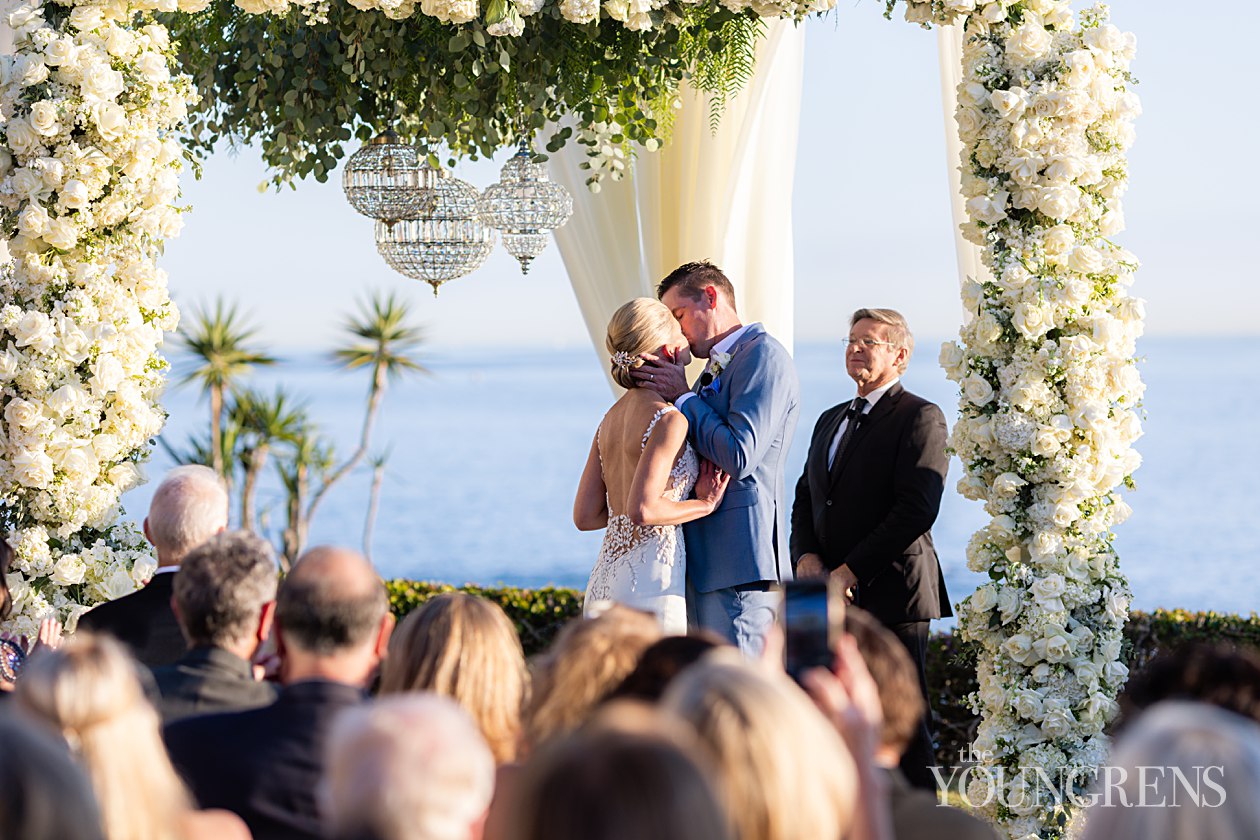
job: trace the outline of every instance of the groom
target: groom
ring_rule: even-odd
[[[736,310],[733,286],[720,269],[708,262],[694,262],[678,267],[658,285],[658,297],[674,313],[694,355],[710,361],[693,390],[687,387],[683,366],[647,356],[648,362],[632,372],[635,379],[675,404],[690,422],[689,437],[698,453],[732,477],[723,501],[713,514],[685,525],[690,623],[720,633],[749,655],[759,655],[776,616],[778,596],[771,587],[792,576],[786,526],[784,464],[798,418],[799,388],[794,365],[786,349],[757,323],[743,325]]]

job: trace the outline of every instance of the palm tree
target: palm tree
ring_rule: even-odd
[[[408,323],[410,315],[407,305],[392,294],[384,296],[378,294],[361,307],[359,315],[348,320],[345,327],[356,340],[333,353],[333,359],[348,369],[370,368],[372,374],[358,448],[332,472],[311,497],[304,516],[307,522],[311,521],[319,504],[333,485],[361,463],[369,450],[371,435],[389,381],[408,373],[430,373],[412,356],[424,340],[422,329]]]
[[[180,327],[178,334],[181,345],[192,361],[181,382],[201,381],[203,390],[209,392],[211,417],[210,452],[210,466],[227,481],[231,479],[224,460],[223,420],[225,397],[237,380],[254,366],[274,364],[276,360],[267,354],[246,346],[255,336],[255,330],[241,323],[235,305],[226,308],[221,298],[216,301],[213,312],[203,310],[192,315],[191,323]]]
[[[287,494],[286,512],[287,516],[286,526],[282,535],[282,569],[287,572],[298,557],[307,540],[309,529],[309,519],[306,513],[307,501],[312,483],[317,481],[332,468],[334,461],[333,447],[325,439],[318,437],[313,426],[308,424],[299,429],[288,452],[276,461],[277,471]]]
[[[240,500],[240,522],[242,529],[256,531],[255,495],[258,479],[274,446],[283,443],[294,444],[307,428],[308,420],[305,406],[294,403],[293,398],[278,387],[271,398],[253,390],[244,390],[236,394],[229,413],[230,426],[239,430],[240,442],[237,457],[243,468],[243,475]]]
[[[363,539],[363,554],[371,562],[372,541],[374,528],[377,516],[385,468],[389,455],[388,450],[369,459],[373,472],[368,505],[365,521]]]

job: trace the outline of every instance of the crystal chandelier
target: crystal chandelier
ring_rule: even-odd
[[[494,232],[477,217],[478,193],[473,186],[425,163],[418,167],[418,191],[423,197],[428,209],[412,218],[401,218],[394,222],[378,221],[375,227],[377,250],[391,268],[406,276],[429,283],[433,287],[435,296],[443,283],[470,273],[482,265],[494,246]]]
[[[523,274],[528,272],[530,262],[545,249],[549,232],[567,222],[572,213],[572,198],[564,187],[549,180],[543,164],[533,162],[528,141],[521,140],[517,153],[502,168],[500,181],[487,188],[478,204],[478,213],[485,224],[501,232],[506,250],[520,262]]]
[[[386,130],[352,155],[343,169],[342,185],[349,203],[360,214],[388,223],[401,219],[420,217],[432,209],[433,194],[420,190],[420,154],[414,145],[403,143],[394,130]]]

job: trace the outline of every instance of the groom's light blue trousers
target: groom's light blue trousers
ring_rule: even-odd
[[[780,592],[769,589],[770,583],[764,583],[717,590],[712,592],[699,593],[688,587],[688,611],[689,625],[714,632],[736,645],[742,653],[753,658],[760,657],[770,630],[776,620],[782,596]]]

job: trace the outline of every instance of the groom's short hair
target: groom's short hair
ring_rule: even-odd
[[[658,299],[662,298],[669,290],[676,288],[693,300],[701,299],[705,287],[712,286],[719,290],[733,309],[735,308],[735,295],[733,285],[720,268],[706,260],[682,264],[673,271],[658,285],[657,292]]]

